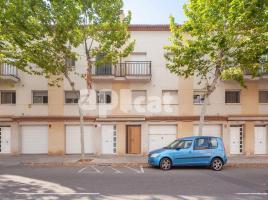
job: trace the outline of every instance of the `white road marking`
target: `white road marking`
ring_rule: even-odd
[[[130,167],[128,166],[124,166],[127,168],[137,173],[141,173],[142,172],[138,170]]]
[[[81,169],[77,172],[79,173],[82,173],[84,170],[88,168],[89,167],[85,167]]]
[[[77,192],[71,193],[27,193],[15,192],[15,194],[22,195],[100,195],[100,193],[75,193]]]
[[[114,170],[116,174],[122,174],[122,172],[116,169],[111,166],[109,166],[110,168]]]
[[[144,173],[144,170],[142,166],[141,167],[140,165],[141,173]]]
[[[89,166],[96,171],[98,173],[103,173],[95,167],[93,166]]]
[[[235,193],[238,195],[264,195],[264,196],[268,195],[268,193]]]

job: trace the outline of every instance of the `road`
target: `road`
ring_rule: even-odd
[[[0,199],[3,200],[25,199],[30,200],[38,199],[47,200],[69,199],[82,200],[94,200],[105,199],[113,200],[117,199],[132,200],[136,199],[145,200],[156,200],[181,199],[197,200],[236,199],[268,199],[268,169],[231,168],[227,168],[220,172],[216,172],[205,168],[178,168],[167,171],[163,171],[153,168],[132,167],[124,166],[120,167],[102,166],[74,167],[30,167],[24,166],[0,167]]]

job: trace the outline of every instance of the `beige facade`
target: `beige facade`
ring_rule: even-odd
[[[130,26],[132,38],[136,40],[135,51],[121,62],[133,64],[125,64],[128,74],[117,76],[102,74],[93,77],[94,83],[94,89],[111,91],[111,105],[97,105],[96,110],[85,111],[85,124],[91,132],[88,138],[93,141],[91,144],[93,153],[100,154],[107,152],[123,155],[127,153],[128,146],[138,144],[131,144],[131,134],[127,126],[140,126],[140,154],[147,154],[151,147],[151,143],[159,138],[159,146],[164,142],[160,139],[165,136],[154,134],[153,129],[165,130],[170,131],[170,135],[173,137],[172,127],[176,126],[175,137],[185,137],[194,135],[194,128],[198,123],[198,118],[202,105],[193,103],[194,92],[202,91],[202,87],[198,84],[199,80],[195,77],[183,79],[172,74],[166,69],[163,46],[168,44],[169,31],[167,26]],[[76,103],[66,103],[65,91],[71,91],[69,83],[65,80],[59,83],[59,87],[48,86],[48,81],[42,77],[31,76],[19,71],[19,81],[0,81],[0,91],[16,91],[16,104],[0,104],[0,127],[10,127],[11,137],[10,141],[11,149],[10,153],[15,154],[23,153],[24,140],[31,137],[31,135],[23,135],[21,129],[26,125],[36,126],[37,133],[39,125],[47,126],[47,148],[40,149],[52,156],[65,154],[67,148],[74,152],[74,148],[69,146],[67,130],[68,126],[79,125],[78,107]],[[215,92],[211,95],[207,109],[205,126],[212,128],[211,130],[220,130],[219,134],[223,139],[228,155],[232,150],[232,143],[231,130],[234,125],[243,127],[243,138],[241,142],[242,154],[253,155],[256,147],[255,127],[261,125],[267,128],[268,122],[268,104],[259,103],[259,90],[268,90],[268,79],[246,81],[247,88],[241,88],[237,83],[230,81],[224,81],[219,84]],[[48,91],[48,103],[39,104],[33,103],[33,91]],[[76,62],[77,72],[85,73],[85,58],[82,45],[76,49],[80,56]],[[225,91],[240,91],[240,103],[225,103]],[[163,91],[177,91],[176,103],[165,104],[163,100]],[[133,102],[133,91],[146,91],[146,101],[137,106]],[[86,82],[77,76],[72,75],[77,90],[86,89]],[[106,118],[100,115],[100,109],[106,106],[109,107]],[[142,72],[142,67],[149,66],[150,61],[150,73]],[[114,140],[106,144],[108,132]],[[79,142],[78,135],[71,139]],[[154,105],[161,105],[161,109],[154,108]],[[35,149],[30,149],[34,153]],[[106,126],[107,130],[102,127]]]

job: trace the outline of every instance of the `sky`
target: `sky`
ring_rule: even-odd
[[[123,0],[124,2],[124,11],[126,14],[129,9],[132,13],[132,19],[131,24],[169,24],[169,16],[171,15],[175,17],[177,23],[182,24],[185,20],[186,19],[183,12],[183,5],[188,1],[186,0]]]

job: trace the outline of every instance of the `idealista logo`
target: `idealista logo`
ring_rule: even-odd
[[[81,89],[80,92],[80,96],[79,105],[81,109],[85,114],[89,113],[93,115],[97,115],[100,117],[107,117],[108,115],[115,114],[119,115],[128,113],[131,114],[144,114],[148,113],[152,114],[167,113],[171,113],[175,112],[178,108],[177,104],[171,102],[177,102],[177,98],[167,93],[161,96],[148,96],[145,91],[140,90],[134,91],[127,89],[122,89],[118,92],[108,89],[95,90]]]

